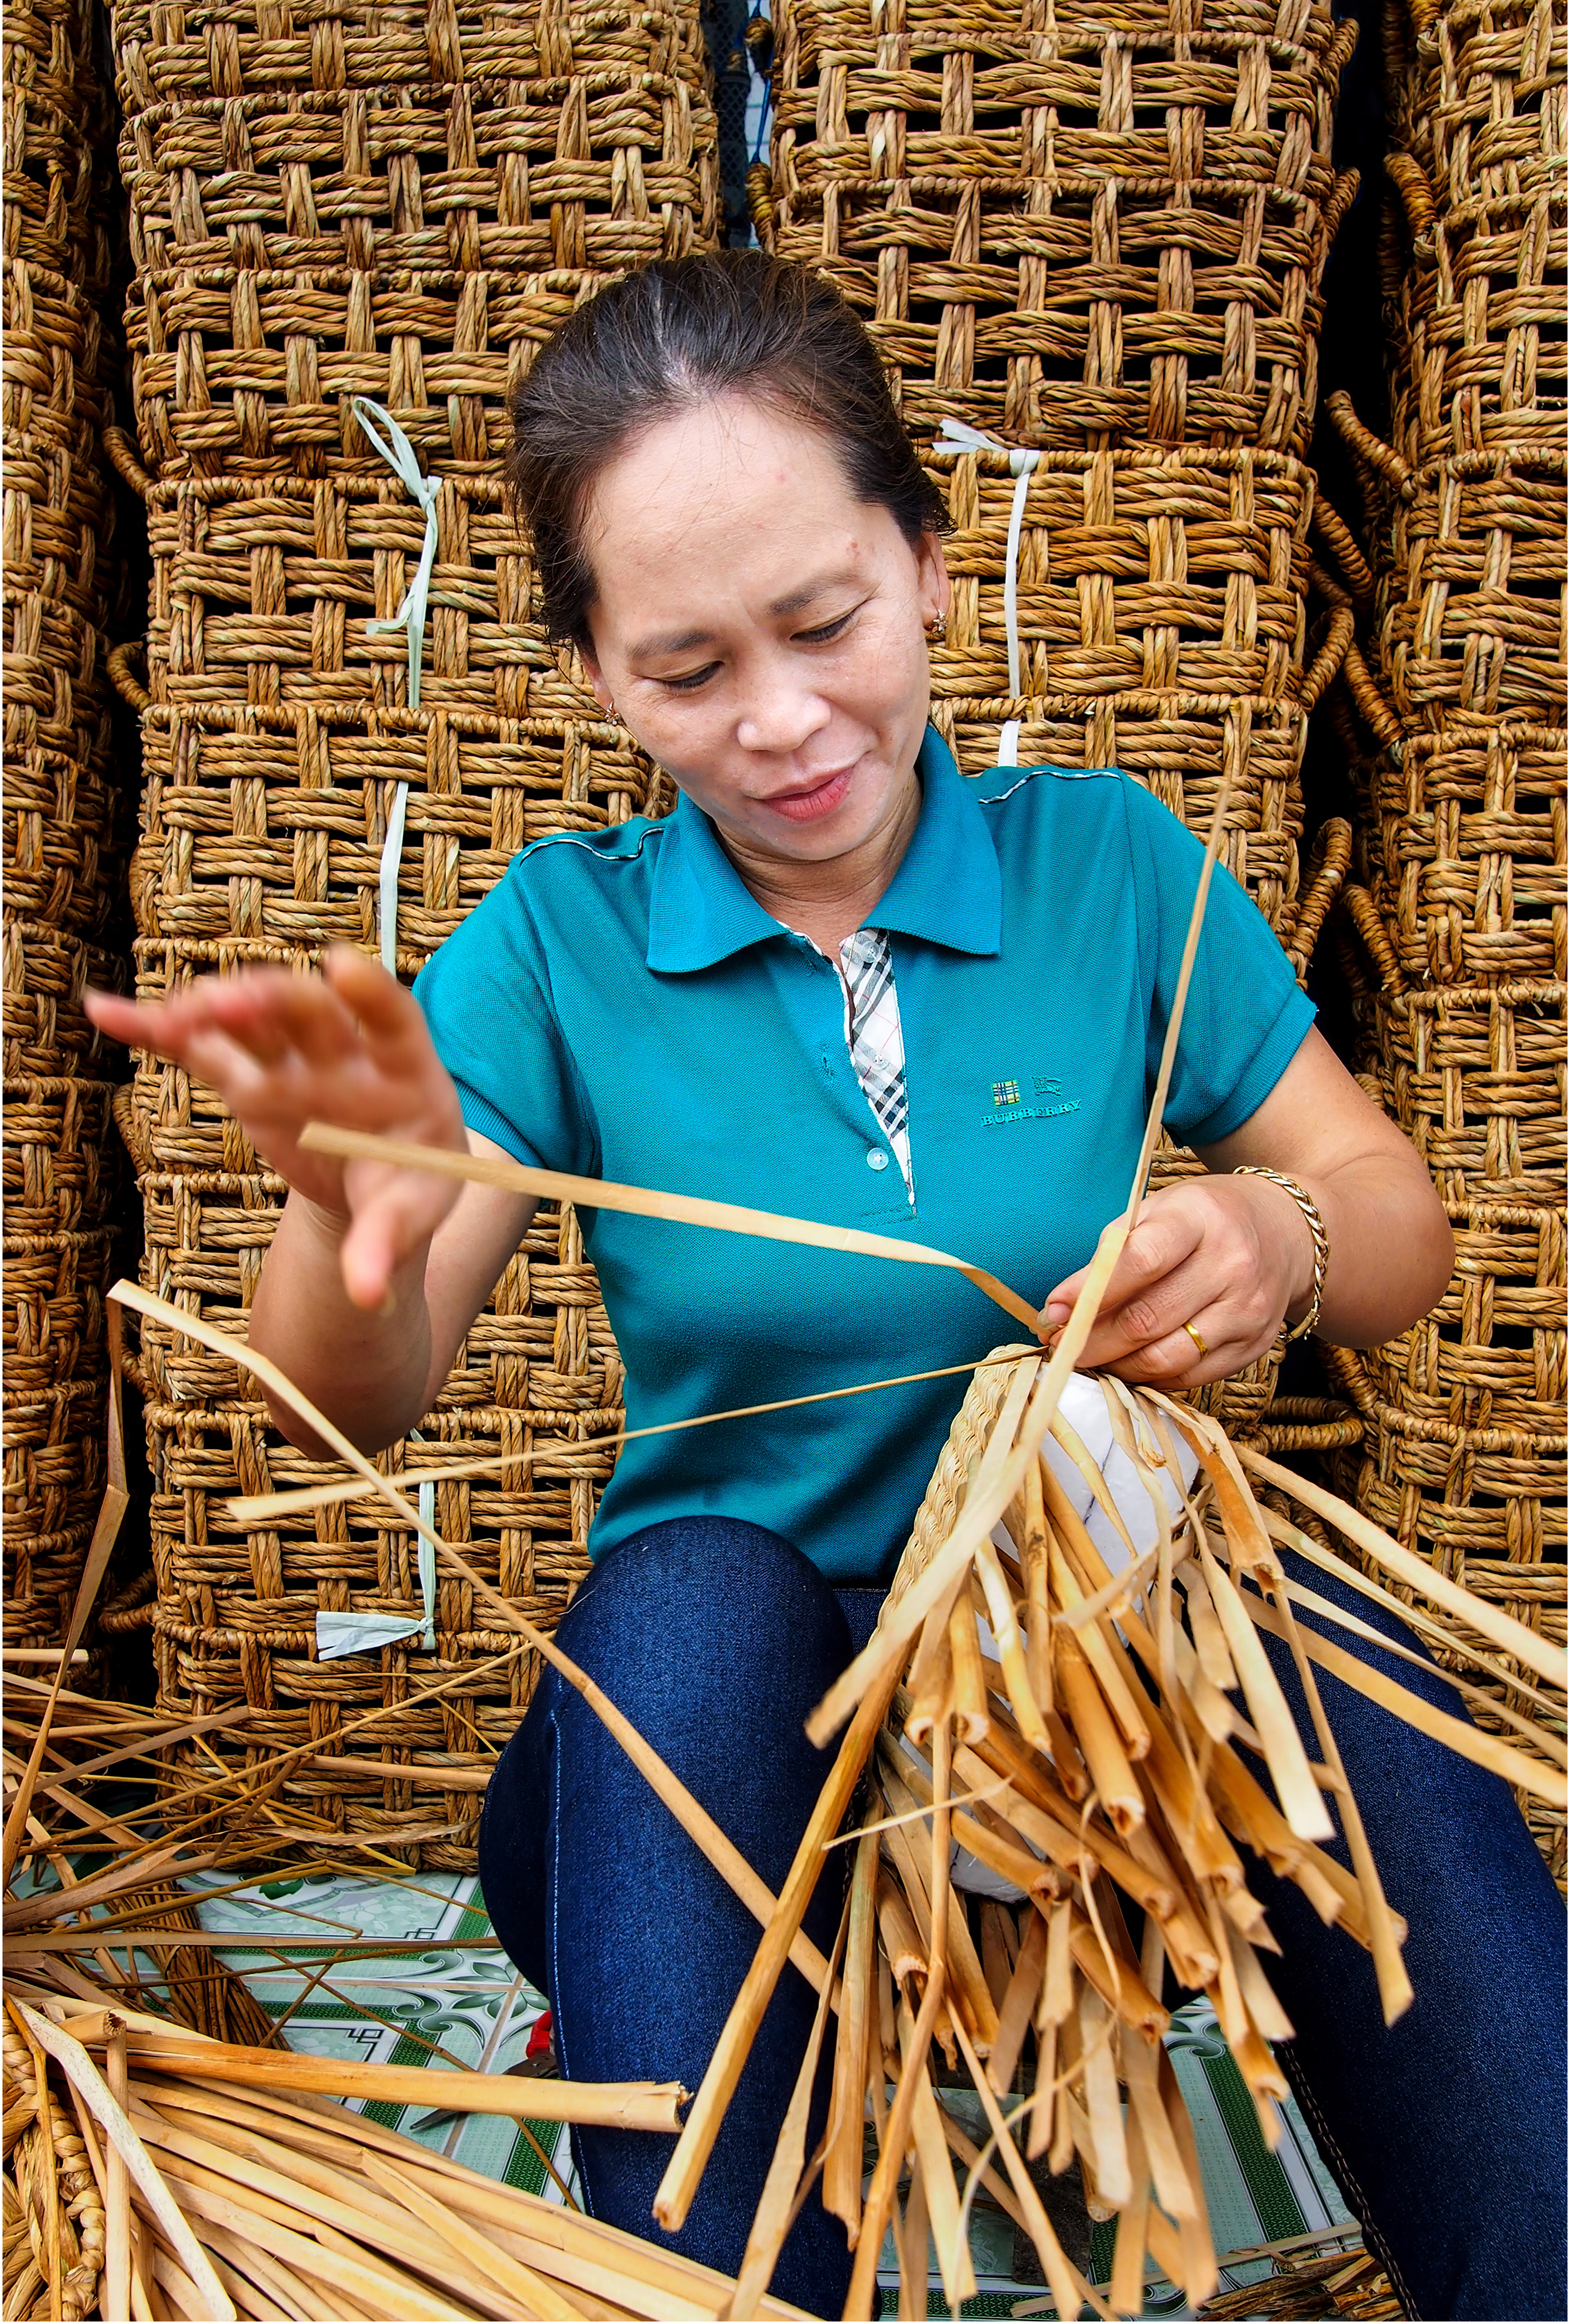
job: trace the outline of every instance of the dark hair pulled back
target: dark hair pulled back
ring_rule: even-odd
[[[613,283],[577,310],[544,347],[510,400],[513,435],[505,473],[532,540],[550,634],[586,646],[596,579],[583,540],[583,517],[597,475],[632,438],[653,424],[727,393],[745,394],[819,430],[834,446],[856,499],[889,509],[909,542],[948,526],[942,498],[915,456],[872,341],[840,292],[819,275],[755,252],[725,252],[653,263]]]

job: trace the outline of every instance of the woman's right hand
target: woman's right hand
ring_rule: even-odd
[[[420,1005],[380,964],[342,945],[328,953],[320,976],[268,968],[199,979],[170,1001],[150,1005],[97,991],[88,996],[88,1015],[109,1038],[172,1060],[213,1086],[265,1159],[340,1237],[343,1282],[355,1305],[374,1312],[388,1305],[397,1270],[420,1251],[456,1201],[461,1182],[373,1162],[349,1161],[302,1149],[300,1136],[312,1120],[465,1152],[467,1141],[456,1087],[438,1056]]]

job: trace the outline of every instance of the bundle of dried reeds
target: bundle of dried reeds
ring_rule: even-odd
[[[950,2302],[973,2292],[964,2218],[983,2181],[1033,2235],[1059,2313],[1139,2314],[1149,2259],[1196,2305],[1218,2282],[1194,2133],[1164,2049],[1163,1969],[1209,1997],[1273,2148],[1288,2087],[1269,2044],[1291,2034],[1261,1956],[1278,1948],[1244,1876],[1250,1849],[1370,1951],[1388,2020],[1413,1998],[1399,1954],[1406,1927],[1386,1900],[1315,1680],[1320,1668],[1464,1755],[1563,1802],[1565,1752],[1556,1735],[1519,1721],[1553,1766],[1434,1708],[1357,1658],[1356,1638],[1385,1640],[1284,1572],[1279,1548],[1344,1577],[1349,1566],[1251,1489],[1251,1480],[1331,1524],[1435,1609],[1402,1608],[1405,1619],[1492,1673],[1504,1654],[1562,1689],[1563,1655],[1390,1543],[1353,1511],[1255,1452],[1233,1447],[1216,1423],[1158,1394],[1103,1384],[1116,1442],[1149,1488],[1157,1538],[1139,1555],[1101,1471],[1061,1411],[1043,1410],[1051,1365],[1034,1349],[981,1370],[957,1418],[873,1640],[815,1714],[812,1731],[827,1741],[845,1717],[873,1761],[852,1885],[830,2121],[822,2158],[825,2202],[846,2222],[858,2255],[848,2316],[869,2315],[878,2247],[892,2222],[902,2270],[925,2282],[928,2224]],[[1055,2172],[1078,2163],[1093,2217],[1119,2220],[1108,2301],[1085,2284],[1062,2250],[1026,2164],[1045,2154]],[[928,2052],[932,2039],[973,2077],[993,2135],[979,2154],[943,2114]],[[979,1946],[949,1883],[950,1840],[1022,1895],[1022,1914],[984,1903]],[[725,2083],[711,2073],[662,2192],[670,2223],[685,2208],[691,2170],[725,2107]],[[1321,1757],[1310,1760],[1261,1639],[1283,1639],[1302,1683]],[[1063,1476],[1080,1478],[1129,1558],[1112,1573]],[[864,2098],[878,2126],[881,2156],[864,2197],[861,2180]],[[751,2010],[734,2018],[718,2056],[740,2070]],[[1320,1844],[1335,1834],[1325,1801],[1334,1802],[1355,1868],[1351,1873]],[[1298,1608],[1341,1624],[1346,1648],[1298,1622]],[[840,1809],[827,1794],[816,1842],[832,1841]],[[910,2183],[901,2226],[894,2197],[909,2147]],[[1359,1576],[1371,1601],[1394,1607],[1394,1592]],[[956,2190],[950,2148],[970,2163],[963,2193]],[[1143,1917],[1138,1943],[1124,1915],[1131,1903]],[[986,2171],[997,2147],[1009,2184]]]
[[[452,2094],[452,2078],[346,2064],[249,2051],[171,2031],[152,2016],[8,2001],[4,2040],[5,2136],[16,2183],[5,2182],[6,2315],[156,2319],[447,2319],[713,2318],[727,2311],[734,2288],[725,2278],[563,2207],[490,2181],[311,2092],[355,2080],[356,2095],[398,2096],[411,2079],[442,2100]],[[538,2116],[568,2086],[495,2080],[485,2090],[486,2110],[514,2103]],[[626,2118],[672,2126],[676,2093],[629,2086],[614,2098]],[[770,2299],[748,2312],[786,2318],[800,2312]]]

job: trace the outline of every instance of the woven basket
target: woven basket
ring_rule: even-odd
[[[1405,736],[1395,752],[1371,752],[1363,761],[1368,798],[1365,834],[1371,860],[1365,870],[1401,972],[1408,981],[1455,984],[1565,981],[1565,807],[1567,735],[1564,727],[1458,724]]]
[[[93,0],[11,0],[3,15],[4,147],[3,208],[5,255],[37,263],[101,297],[108,287],[115,240],[113,180],[95,161],[112,136],[108,100],[97,43],[97,10]]]
[[[245,1721],[209,1739],[237,1787],[225,1834],[265,1849],[382,1846],[426,1868],[472,1868],[484,1781],[529,1702],[538,1670],[512,1633],[476,1622],[467,1585],[439,1582],[433,1653],[419,1640],[322,1664],[314,1652],[318,1611],[420,1612],[416,1545],[374,1497],[250,1533],[227,1517],[229,1497],[310,1482],[323,1472],[280,1439],[249,1381],[196,1346],[147,1328],[140,1369],[155,1482],[150,1518],[158,1593],[153,1637],[163,1710],[250,1706]],[[438,1445],[445,1454],[510,1456],[495,1477],[440,1487],[434,1517],[439,1531],[533,1623],[552,1629],[588,1566],[585,1544],[595,1502],[614,1457],[593,1442],[621,1425],[621,1369],[572,1213],[541,1210],[467,1341],[420,1440],[390,1448],[389,1466],[413,1465]],[[276,1179],[186,1171],[144,1176],[148,1279],[169,1297],[240,1332],[283,1190]],[[176,1754],[168,1784],[213,1774],[212,1754]],[[309,1755],[262,1785],[245,1771],[284,1748]],[[386,1714],[339,1742],[339,1729],[371,1710]],[[457,1679],[433,1700],[408,1698]]]
[[[1415,466],[1460,452],[1563,448],[1566,419],[1565,20],[1554,0],[1452,0],[1396,45],[1386,97],[1395,148],[1387,164],[1392,192],[1384,220],[1383,269],[1393,326],[1390,345],[1395,440]]]
[[[1392,516],[1392,576],[1380,639],[1381,661],[1400,716],[1410,726],[1437,727],[1459,715],[1491,721],[1510,718],[1561,726],[1566,720],[1566,454],[1559,450],[1466,455],[1440,464],[1418,479],[1411,498],[1399,498]]]
[[[716,133],[696,11],[661,6],[385,8],[360,1],[300,19],[268,6],[118,13],[118,76],[127,115],[121,150],[138,278],[126,309],[142,459],[159,475],[311,475],[367,456],[349,401],[361,393],[390,407],[423,456],[494,468],[506,447],[505,398],[539,348],[596,284],[640,262],[712,245],[716,233]]]
[[[384,840],[398,784],[410,785],[397,879],[397,964],[411,975],[501,876],[516,850],[550,830],[594,830],[670,804],[670,789],[551,648],[533,618],[531,567],[491,475],[439,474],[437,559],[418,708],[410,709],[404,640],[367,641],[365,621],[392,613],[417,559],[425,520],[388,470],[359,453],[328,478],[170,481],[148,489],[153,576],[143,712],[143,836],[134,868],[138,991],[154,999],[199,974],[263,961],[302,965],[335,939],[377,947]],[[246,1703],[250,1715],[213,1746],[236,1775],[272,1751],[306,1749],[280,1789],[253,1798],[229,1830],[263,1849],[384,1847],[428,1868],[472,1866],[484,1777],[526,1705],[537,1674],[511,1635],[475,1625],[465,1591],[439,1591],[434,1655],[413,1644],[319,1664],[313,1643],[317,1611],[419,1610],[415,1548],[370,1500],[249,1536],[226,1517],[230,1497],[319,1476],[272,1428],[252,1383],[198,1347],[148,1328],[140,1363],[153,1472],[154,1648],[165,1708]],[[437,1525],[530,1618],[551,1628],[587,1568],[586,1536],[614,1455],[592,1442],[620,1425],[621,1367],[572,1213],[542,1210],[469,1336],[421,1438],[450,1449],[517,1455],[499,1478],[441,1489]],[[211,1092],[172,1067],[143,1059],[122,1117],[142,1182],[148,1284],[245,1336],[245,1315],[284,1194]],[[336,1730],[361,1711],[386,1710],[373,1725],[336,1749]],[[404,1709],[409,1695],[462,1675],[459,1689]]]
[[[150,108],[264,93],[290,97],[326,90],[383,91],[390,88],[424,88],[466,81],[480,85],[515,82],[558,88],[577,72],[607,75],[702,63],[703,46],[697,15],[665,0],[635,8],[623,0],[311,0],[306,8],[274,0],[195,0],[172,10],[157,0],[123,0],[115,12],[116,87],[128,118]]]
[[[4,16],[4,1195],[5,1525],[4,1627],[7,1644],[58,1645],[69,1619],[104,1489],[105,1312],[119,1147],[110,1127],[111,1080],[121,1057],[100,1042],[81,1005],[85,984],[123,984],[123,965],[94,943],[110,923],[124,872],[116,826],[118,778],[110,725],[106,629],[118,592],[110,475],[99,447],[117,358],[108,292],[117,232],[110,117],[95,0],[19,0]]]
[[[5,1500],[4,1630],[6,1644],[59,1644],[69,1617],[106,1482],[103,1455],[106,1382],[100,1374],[90,1374],[39,1396],[3,1397],[3,1458]]]
[[[1141,779],[1196,833],[1207,833],[1223,766],[1232,779],[1224,859],[1290,948],[1299,907],[1300,766],[1307,715],[1333,674],[1351,630],[1350,616],[1330,626],[1307,666],[1311,472],[1281,455],[1187,449],[1044,455],[1028,484],[1016,567],[1021,696],[1009,696],[1006,608],[1007,543],[1016,484],[1006,451],[924,451],[922,463],[943,487],[955,528],[945,545],[955,587],[946,641],[933,650],[935,711],[968,772],[994,764],[1002,722],[1020,720],[1019,762],[1120,766]]]
[[[1355,1403],[1365,1423],[1362,1452],[1343,1456],[1342,1490],[1390,1535],[1479,1595],[1562,1646],[1565,1641],[1565,1437],[1503,1425],[1472,1429],[1419,1417],[1379,1394],[1363,1362],[1352,1351],[1325,1350],[1326,1364],[1337,1384]],[[1516,1800],[1560,1889],[1565,1885],[1565,1818],[1519,1789]],[[1478,1722],[1519,1746],[1519,1733],[1474,1701],[1468,1707]],[[1486,1681],[1485,1692],[1504,1696],[1505,1689]],[[1530,1714],[1534,1706],[1521,1698],[1513,1706]]]
[[[777,10],[771,242],[779,255],[817,265],[837,283],[874,333],[912,432],[929,433],[947,412],[1027,441],[1069,447],[1145,439],[1305,449],[1312,425],[1324,259],[1356,181],[1334,178],[1329,140],[1335,88],[1357,32],[1307,0],[1282,10],[1257,0],[1222,0],[1202,11],[1182,0],[1131,0],[1063,12],[1044,0],[981,0],[958,14],[930,0],[786,0]]]
[[[1414,1142],[1444,1199],[1456,1242],[1456,1267],[1444,1297],[1404,1334],[1365,1354],[1325,1348],[1326,1370],[1362,1419],[1362,1447],[1339,1456],[1339,1488],[1392,1535],[1479,1593],[1562,1642],[1565,1634],[1565,991],[1562,982],[1410,988],[1374,899],[1352,887],[1344,891],[1336,927],[1360,1014],[1360,1037],[1373,1070],[1364,1082]],[[1520,1794],[1522,1810],[1560,1883],[1565,1875],[1565,1821]]]

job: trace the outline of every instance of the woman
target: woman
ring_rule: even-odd
[[[99,998],[97,1022],[209,1079],[292,1188],[254,1303],[251,1334],[365,1449],[397,1439],[424,1414],[533,1208],[518,1195],[301,1152],[310,1118],[857,1225],[960,1251],[1042,1299],[1043,1337],[1065,1319],[1099,1228],[1125,1198],[1182,947],[1201,851],[1177,821],[1118,774],[1007,770],[965,783],[928,724],[928,644],[948,604],[940,507],[910,450],[864,334],[822,282],[752,254],[660,263],[602,293],[544,350],[515,399],[511,478],[532,536],[552,632],[577,644],[599,698],[680,787],[671,818],[537,842],[437,955],[410,996],[366,958],[337,950],[319,980],[252,972],[153,1010]],[[560,1633],[771,1885],[780,1883],[824,1773],[801,1721],[870,1626],[959,1397],[949,1380],[629,1444],[605,1492],[591,1544],[596,1562]],[[1211,1172],[1146,1202],[1084,1360],[1173,1389],[1233,1372],[1309,1313],[1332,1341],[1367,1345],[1404,1328],[1443,1293],[1450,1233],[1423,1167],[1334,1060],[1269,929],[1224,873],[1214,889],[1166,1118]],[[484,1889],[500,1940],[552,2003],[563,2070],[584,2079],[700,2079],[758,1932],[576,1696],[548,1675],[489,1788],[481,1843]],[[587,1212],[583,1226],[625,1361],[632,1425],[977,1359],[1001,1336],[997,1315],[963,1277]],[[696,2256],[734,2269],[803,2045],[810,1996],[786,1973],[680,2241]],[[1368,2104],[1344,2104],[1334,2024],[1321,2029],[1324,2134],[1410,2274],[1427,2264],[1396,2205]],[[576,2144],[594,2211],[645,2235],[668,2141],[586,2132]],[[838,2314],[849,2273],[842,2233],[813,2200],[787,2245],[774,2288],[822,2314]],[[1519,1887],[1541,1869],[1499,1786],[1477,1807]],[[808,1927],[827,1948],[839,1909],[840,1870],[821,1881]],[[1442,1753],[1435,1784],[1466,1784]]]

